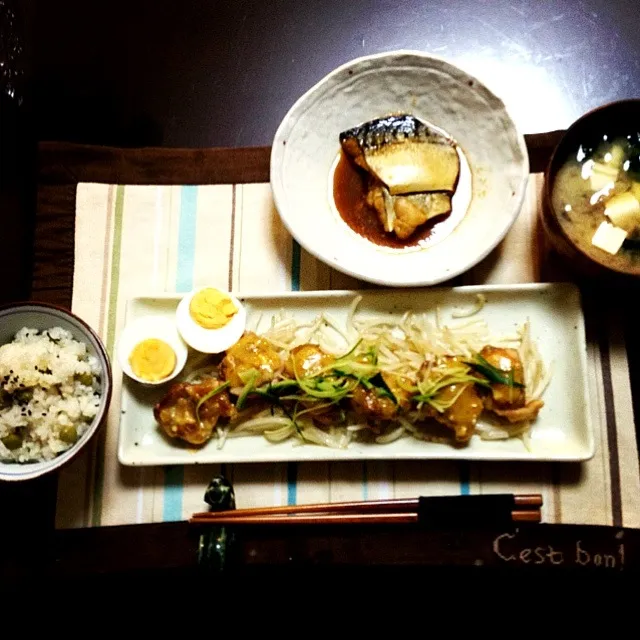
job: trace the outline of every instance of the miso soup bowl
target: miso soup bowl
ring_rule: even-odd
[[[621,270],[606,264],[606,256],[603,255],[603,261],[597,261],[577,247],[559,223],[558,216],[560,212],[554,210],[552,196],[555,181],[559,171],[567,160],[575,154],[580,144],[587,140],[599,139],[606,134],[612,136],[626,132],[640,130],[640,99],[631,99],[611,103],[590,111],[571,125],[560,140],[553,153],[545,173],[541,219],[546,236],[551,246],[562,258],[567,267],[577,275],[592,281],[637,286],[640,282],[640,267]]]

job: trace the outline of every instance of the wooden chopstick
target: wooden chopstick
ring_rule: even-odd
[[[400,499],[313,504],[254,508],[238,510],[201,512],[193,515],[191,521],[213,521],[220,522],[221,520],[262,516],[302,515],[307,514],[342,514],[353,513],[362,514],[415,511],[419,504],[419,498],[411,498],[407,499]],[[514,506],[524,510],[529,510],[541,507],[543,503],[541,494],[526,494],[522,495],[514,495]]]
[[[419,522],[419,516],[418,512],[360,513],[351,512],[341,513],[315,513],[300,515],[232,515],[231,511],[219,513],[215,519],[204,517],[208,513],[196,514],[189,521],[194,524],[239,525],[283,525],[360,524],[406,524]],[[541,522],[541,513],[539,508],[527,510],[512,510],[511,515],[512,522]]]

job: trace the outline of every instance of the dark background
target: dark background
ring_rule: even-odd
[[[358,56],[400,48],[415,49],[442,56],[472,73],[503,99],[524,134],[564,128],[587,110],[613,100],[640,96],[640,3],[636,0],[399,0],[29,0],[0,0],[0,9],[7,5],[18,9],[25,51],[19,63],[25,75],[20,85],[21,102],[4,94],[0,85],[0,303],[29,296],[33,218],[36,210],[37,142],[43,140],[130,147],[141,146],[198,147],[268,145],[287,110],[300,95],[338,65]],[[53,522],[53,486],[36,482],[20,491],[3,493],[1,502],[6,513],[21,513],[12,520],[37,537],[31,522]],[[37,504],[49,505],[48,511],[37,513]],[[637,353],[637,336],[629,355]]]
[[[269,145],[281,119],[297,98],[336,66],[362,55],[401,48],[415,49],[441,56],[471,72],[502,98],[524,134],[565,128],[587,110],[613,100],[640,96],[640,8],[636,0],[61,0],[0,0],[0,19],[7,6],[18,12],[25,51],[18,62],[24,75],[19,84],[20,107],[5,95],[0,68],[0,242],[0,273],[9,274],[0,290],[0,303],[30,295],[32,230],[36,206],[37,142],[43,140],[126,147],[235,147]],[[3,60],[3,28],[0,22],[0,64]]]
[[[123,146],[155,145],[185,147],[269,145],[281,118],[296,99],[336,66],[358,56],[400,48],[416,49],[442,56],[470,71],[503,98],[524,133],[564,128],[584,112],[608,101],[640,95],[640,7],[637,0],[474,0],[179,0],[26,0],[31,23],[34,110],[37,138]]]

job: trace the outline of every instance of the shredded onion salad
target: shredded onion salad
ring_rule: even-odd
[[[406,437],[439,442],[456,443],[453,428],[437,418],[448,415],[455,419],[455,410],[466,388],[473,387],[482,399],[491,394],[492,384],[498,384],[510,394],[524,391],[525,405],[539,401],[551,378],[551,367],[546,367],[532,338],[528,320],[511,334],[494,334],[479,314],[485,303],[484,296],[478,295],[476,304],[468,310],[456,310],[446,320],[438,307],[432,314],[405,313],[401,316],[389,314],[359,316],[357,312],[362,297],[356,297],[350,306],[346,323],[339,322],[328,313],[323,313],[310,322],[300,322],[283,312],[267,320],[261,316],[254,327],[256,335],[278,353],[282,364],[267,382],[262,382],[259,368],[244,369],[239,375],[244,385],[228,389],[236,398],[237,416],[225,424],[217,423],[216,432],[220,449],[229,437],[262,434],[268,441],[276,443],[289,439],[335,448],[346,448],[353,440],[383,444]],[[510,421],[484,411],[471,430],[482,439],[495,440],[521,437],[528,448],[532,419]],[[516,350],[522,365],[522,383],[515,382],[512,375],[490,365],[479,353],[487,346]],[[197,382],[219,375],[218,367],[204,367],[194,371],[186,381]]]

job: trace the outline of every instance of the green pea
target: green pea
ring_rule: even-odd
[[[77,431],[75,426],[71,425],[72,426],[66,426],[61,429],[59,436],[62,441],[68,444],[72,444],[76,442],[77,438]]]
[[[31,401],[33,394],[33,389],[25,388],[27,389],[19,389],[14,392],[13,396],[15,401],[21,404],[25,404]]]
[[[11,433],[1,438],[2,443],[8,450],[13,451],[19,449],[22,445],[22,437],[17,433]]]
[[[92,386],[94,381],[94,376],[90,373],[79,373],[81,374],[76,374],[78,381],[82,384],[86,386]]]

